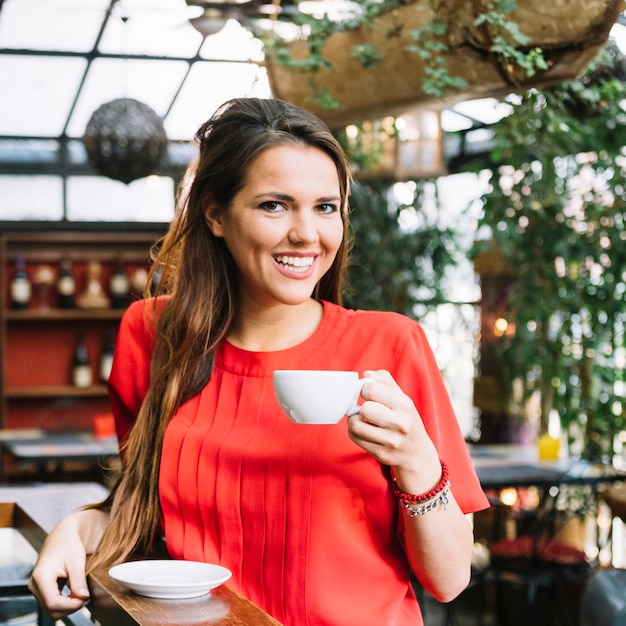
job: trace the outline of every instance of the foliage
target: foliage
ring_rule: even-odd
[[[623,147],[626,143],[626,116],[621,105],[626,94],[623,83],[608,68],[619,68],[624,60],[614,53],[596,63],[580,78],[543,91],[531,90],[514,105],[513,113],[496,125],[494,161],[501,164],[492,178],[492,188],[483,196],[484,214],[480,226],[487,227],[492,239],[476,243],[474,256],[493,246],[504,254],[513,273],[504,314],[514,332],[502,334],[491,356],[510,392],[521,380],[525,398],[539,395],[544,429],[549,411],[557,410],[562,425],[572,433],[583,432],[584,456],[611,455],[615,435],[626,429],[626,406],[624,402],[626,345],[626,313],[623,299],[626,291],[626,160]]]
[[[527,77],[533,77],[538,69],[546,70],[548,68],[540,48],[522,49],[530,43],[529,38],[522,33],[516,23],[508,21],[508,15],[517,8],[517,0],[499,0],[488,5],[488,10],[478,15],[473,23],[478,26],[485,26],[491,34],[492,41],[490,51],[498,57],[501,65],[507,73],[512,82],[516,67],[522,69]]]
[[[351,221],[354,238],[354,245],[348,270],[348,288],[345,298],[345,304],[352,308],[396,311],[414,317],[414,304],[425,302],[432,306],[447,301],[442,289],[442,278],[448,268],[455,264],[458,250],[457,238],[454,230],[438,225],[436,214],[429,217],[422,209],[425,180],[414,184],[413,201],[406,204],[397,204],[392,200],[391,186],[388,181],[365,182],[354,183],[351,199]]]
[[[266,38],[264,42],[266,50],[286,66],[297,68],[311,76],[311,82],[315,85],[315,74],[322,68],[331,69],[332,65],[323,55],[324,45],[334,33],[361,28],[375,28],[373,18],[411,2],[411,0],[356,0],[358,9],[344,19],[332,19],[326,13],[320,17],[300,13],[293,21],[307,33],[306,42],[309,53],[305,58],[293,58],[288,45],[281,41]],[[489,50],[502,66],[505,74],[515,85],[517,68],[528,77],[533,76],[538,69],[548,69],[541,48],[528,48],[529,39],[520,30],[517,24],[508,19],[517,6],[517,0],[494,0],[485,4],[484,9],[476,14],[474,25],[483,27],[489,34],[491,41]],[[421,28],[413,30],[410,34],[414,43],[407,47],[407,51],[415,53],[423,63],[424,75],[422,86],[424,93],[441,98],[452,89],[462,89],[468,86],[463,76],[451,76],[446,66],[445,53],[449,51],[447,40],[448,29],[445,18],[446,6],[441,0],[428,0],[428,5],[433,13],[433,19]],[[375,70],[385,50],[376,50],[372,44],[359,44],[350,51],[350,55],[358,59],[365,70]],[[316,86],[316,103],[332,110],[340,105],[322,84]],[[424,10],[424,6],[416,5],[415,10]]]
[[[423,92],[438,98],[443,98],[450,89],[466,89],[469,83],[462,77],[449,75],[446,64],[445,53],[449,51],[449,47],[446,42],[447,26],[442,13],[435,13],[431,23],[422,28],[411,31],[411,38],[415,43],[407,47],[407,51],[415,53],[424,64],[424,77],[422,85]]]

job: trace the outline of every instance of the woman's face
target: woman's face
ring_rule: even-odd
[[[226,211],[221,211],[215,207],[206,208],[206,217],[209,227],[215,236],[223,238],[238,268],[242,302],[253,301],[258,305],[266,307],[282,304],[299,304],[309,299],[317,283],[331,266],[343,238],[344,228],[341,213],[341,202],[339,178],[335,164],[329,156],[317,148],[289,145],[267,147],[251,164],[242,187]]]

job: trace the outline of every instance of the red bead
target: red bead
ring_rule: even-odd
[[[440,461],[442,470],[442,475],[438,484],[431,490],[425,493],[417,495],[404,493],[398,487],[395,478],[393,480],[392,488],[394,496],[403,502],[408,503],[413,503],[424,502],[433,498],[444,489],[448,480],[448,467],[444,461]]]

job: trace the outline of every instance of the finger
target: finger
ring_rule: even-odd
[[[364,385],[362,395],[364,399],[380,403],[388,407],[392,408],[402,403],[402,399],[406,397],[404,393],[390,373],[385,370],[380,370],[376,371],[368,371],[364,374],[375,382]]]
[[[64,596],[60,590],[58,584],[52,582],[48,584],[44,581],[49,579],[45,578],[38,580],[32,577],[28,584],[28,588],[36,599],[38,603],[50,617],[56,620],[76,611],[82,607],[85,603],[85,599],[69,596]]]
[[[388,440],[390,433],[388,429],[391,411],[386,407],[379,403],[367,401],[362,407],[360,413],[350,417],[348,421],[349,432],[361,440],[376,444],[385,444]]]
[[[364,376],[386,384],[396,389],[402,391],[398,385],[393,377],[388,370],[382,370],[367,370],[364,372]]]
[[[49,605],[45,606],[45,611],[49,616],[55,620],[59,620],[81,609],[85,604],[85,600],[83,599],[60,595],[57,600]]]
[[[393,459],[394,451],[394,447],[389,445],[386,441],[381,440],[380,434],[380,430],[370,426],[370,431],[365,430],[357,432],[353,430],[348,431],[349,438],[357,445],[367,452],[375,459],[382,464],[389,465]]]
[[[46,606],[51,603],[56,601],[57,597],[61,597],[61,591],[58,582],[59,578],[52,576],[40,575],[35,571],[28,582],[28,587],[41,605]]]
[[[76,572],[70,572],[67,585],[70,591],[70,596],[84,600],[89,599],[90,593],[87,584],[86,578],[84,574],[84,568],[83,568]]]

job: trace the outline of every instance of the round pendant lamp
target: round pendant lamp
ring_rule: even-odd
[[[88,159],[92,167],[97,173],[127,183],[154,173],[166,151],[168,142],[166,133],[161,119],[151,107],[139,101],[128,98],[119,98],[103,104],[93,113],[87,125],[83,140],[86,147]]]

